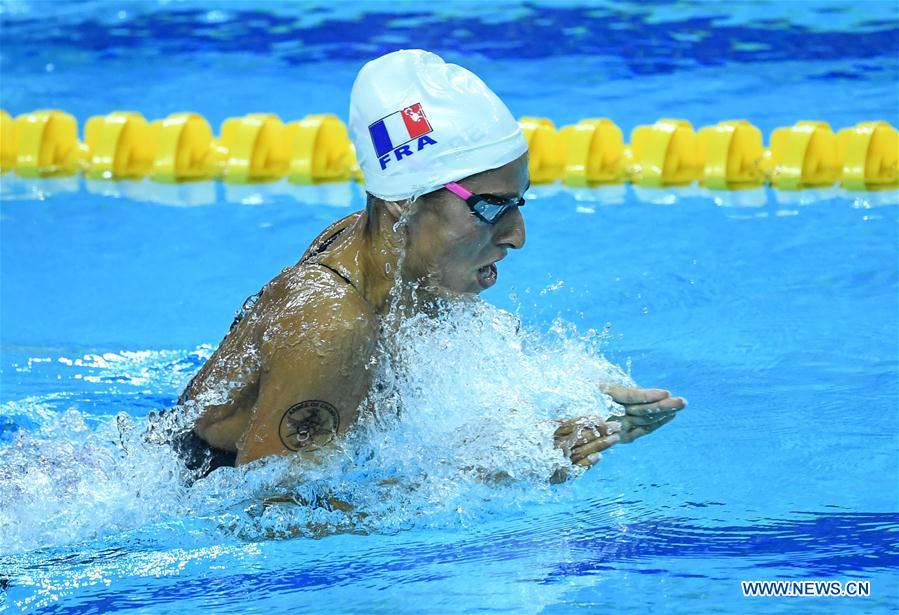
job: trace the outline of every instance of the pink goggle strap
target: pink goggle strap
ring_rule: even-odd
[[[444,187],[462,199],[467,201],[473,194],[473,193],[457,183],[451,182],[444,185]]]

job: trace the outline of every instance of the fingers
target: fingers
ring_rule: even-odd
[[[596,463],[599,457],[598,453],[610,447],[619,441],[620,437],[617,432],[622,428],[619,422],[608,423],[597,417],[577,417],[579,418],[565,420],[555,433],[556,446],[562,449],[573,463],[586,467]]]
[[[571,419],[564,419],[554,433],[557,438],[576,434],[576,437],[580,437],[582,433],[592,429],[597,429],[605,435],[609,435],[603,430],[607,429],[605,422],[599,417],[592,417],[584,416]]]
[[[585,460],[589,466],[596,461],[590,462],[587,458],[595,454],[607,449],[620,441],[620,436],[617,432],[609,436],[599,437],[573,448],[570,456],[571,462],[580,465],[584,465]]]
[[[559,427],[555,431],[555,437],[563,437],[571,434],[576,426],[578,419],[567,419],[562,421]]]
[[[660,418],[650,418],[629,416],[625,417],[613,417],[604,425],[595,427],[600,435],[594,434],[592,429],[585,429],[585,435],[578,439],[574,447],[570,449],[569,457],[572,463],[588,469],[600,460],[600,453],[617,443],[629,443],[656,430],[677,417],[676,411],[670,411]],[[644,424],[636,423],[645,420]]]
[[[634,416],[628,417],[628,424],[631,428],[643,426],[651,425],[659,421],[674,415],[673,410],[668,412],[659,413],[649,416]]]
[[[682,410],[687,406],[687,401],[682,397],[667,397],[661,401],[648,404],[634,404],[623,407],[628,416],[651,417],[660,418],[661,416]]]
[[[619,422],[622,426],[622,431],[626,432],[636,427],[651,425],[659,421],[675,415],[676,411],[670,410],[653,412],[653,413],[641,416],[639,415],[620,415],[611,417],[607,420],[611,422]]]
[[[594,465],[599,461],[601,453],[597,452],[582,458],[575,462],[572,462],[576,465],[586,468],[592,467]]]
[[[590,425],[584,429],[578,435],[578,443],[590,441],[599,437],[607,437],[612,435],[620,430],[620,425],[606,422],[602,421]]]
[[[677,415],[673,413],[653,423],[637,427],[621,433],[621,443],[628,443],[632,442],[636,439],[652,432],[674,419]]]
[[[600,453],[617,443],[628,443],[652,432],[674,419],[679,411],[686,407],[687,403],[685,399],[678,397],[672,398],[668,391],[657,389],[640,389],[623,387],[616,385],[608,385],[603,389],[625,407],[625,414],[612,416],[605,420],[597,417],[580,417],[562,420],[554,433],[557,447],[561,448],[574,464],[584,467],[590,467],[599,460]]]
[[[605,385],[600,385],[600,390],[613,398],[617,403],[626,405],[631,404],[644,404],[657,402],[669,397],[670,391],[659,389],[645,389],[633,387],[627,387],[611,384]]]

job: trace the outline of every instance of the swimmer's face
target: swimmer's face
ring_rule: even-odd
[[[464,200],[444,188],[422,197],[408,221],[408,238],[404,274],[424,281],[427,287],[443,292],[477,294],[496,283],[498,269],[497,262],[505,257],[508,250],[521,248],[525,242],[525,224],[520,210],[516,207],[509,209],[493,224],[485,222],[474,215]],[[474,175],[457,182],[475,194],[514,198],[522,197],[529,186],[528,161],[526,154],[516,160],[502,167]]]

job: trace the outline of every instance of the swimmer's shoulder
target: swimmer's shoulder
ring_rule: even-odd
[[[350,227],[363,212],[355,212],[330,225],[313,242],[304,258],[294,265],[286,268],[266,286],[253,310],[254,336],[263,351],[298,343],[303,336],[343,338],[373,336],[377,327],[377,316],[367,301],[350,279],[355,274],[335,263],[328,265],[330,250],[320,251],[321,244],[341,231]]]
[[[350,325],[367,330],[376,324],[376,315],[369,304],[355,288],[331,269],[311,264],[298,264],[286,269],[269,284],[259,303],[260,312],[266,315],[262,324],[265,330],[270,332],[272,328],[284,330],[301,325],[318,323],[323,326],[337,326]]]
[[[265,374],[280,374],[279,378],[284,378],[284,374],[295,374],[297,381],[325,382],[332,378],[350,379],[340,386],[351,386],[357,377],[364,377],[363,372],[350,367],[359,362],[366,363],[378,340],[378,319],[362,296],[326,269],[319,267],[296,267],[289,280],[282,282],[295,290],[285,289],[281,297],[273,297],[271,303],[265,307],[270,316],[264,326],[258,330],[259,352]]]

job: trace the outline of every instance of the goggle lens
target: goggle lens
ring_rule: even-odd
[[[474,194],[457,183],[452,182],[445,185],[447,189],[465,201],[471,210],[477,217],[490,224],[494,224],[505,212],[514,207],[522,207],[526,200],[522,197],[504,198],[489,194],[483,195]]]
[[[523,205],[525,201],[520,197],[509,199],[505,199],[491,195],[473,195],[474,198],[478,199],[474,204],[468,203],[476,214],[490,224],[494,224],[505,212],[514,207],[519,207]]]

